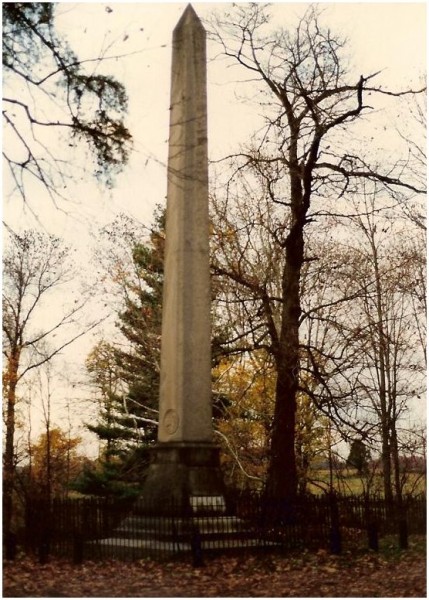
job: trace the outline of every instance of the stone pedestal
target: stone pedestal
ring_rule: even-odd
[[[149,514],[155,512],[159,514],[183,514],[187,512],[196,513],[207,511],[221,513],[225,512],[224,485],[220,468],[219,449],[215,444],[207,443],[171,442],[167,443],[159,443],[152,450],[151,462],[145,482],[143,492],[133,511],[136,514]]]

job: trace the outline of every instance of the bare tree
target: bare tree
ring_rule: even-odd
[[[278,247],[281,251],[281,282],[277,306],[278,313],[274,316],[271,303],[263,302],[271,297],[266,287],[258,287],[251,281],[240,282],[250,291],[256,291],[267,328],[266,332],[276,365],[277,376],[275,409],[271,441],[271,459],[266,489],[268,495],[274,497],[294,497],[297,489],[297,474],[295,456],[295,432],[296,400],[299,389],[300,359],[301,280],[303,266],[306,261],[306,234],[309,224],[329,213],[346,213],[348,195],[355,191],[357,182],[362,179],[380,183],[400,200],[403,192],[417,193],[423,190],[418,186],[401,178],[405,164],[399,161],[394,165],[371,165],[361,152],[351,152],[349,131],[356,135],[358,123],[372,111],[365,98],[370,93],[399,98],[412,92],[392,93],[370,84],[377,74],[362,76],[356,81],[350,82],[343,55],[344,42],[320,24],[316,10],[312,7],[299,22],[294,30],[265,34],[268,20],[266,9],[262,4],[235,7],[224,21],[218,20],[214,26],[214,34],[226,54],[250,73],[252,83],[265,112],[267,125],[254,139],[253,146],[230,158],[232,172],[225,188],[227,196],[243,179],[243,175],[261,183],[262,195],[282,210],[283,218],[273,233]],[[235,269],[222,268],[218,273],[237,282]]]
[[[416,297],[423,256],[418,256],[415,243],[416,231],[411,232],[403,220],[380,214],[376,207],[382,202],[375,191],[364,195],[368,208],[367,213],[352,220],[361,235],[360,240],[350,252],[354,259],[354,267],[345,285],[360,294],[354,304],[354,310],[349,312],[347,322],[342,321],[347,328],[345,353],[353,352],[353,362],[348,371],[355,384],[352,396],[360,418],[380,436],[384,487],[384,494],[387,500],[401,495],[400,470],[400,424],[413,398],[421,395],[424,389],[425,355],[420,342],[425,315],[424,300],[419,303]]]
[[[72,265],[70,249],[62,243],[59,238],[30,230],[18,235],[10,232],[9,242],[6,246],[3,257],[3,344],[4,366],[5,428],[6,428],[3,472],[4,484],[4,531],[9,532],[11,527],[15,468],[14,447],[16,420],[16,406],[18,398],[18,385],[26,374],[47,363],[73,342],[98,324],[101,320],[85,325],[80,321],[82,310],[88,301],[86,295],[72,295],[59,309],[57,313],[53,303],[47,312],[47,302],[58,288],[72,281],[75,276]]]

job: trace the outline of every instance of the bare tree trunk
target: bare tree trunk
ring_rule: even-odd
[[[19,362],[19,352],[13,352],[9,362],[7,389],[6,426],[5,446],[3,468],[3,528],[6,535],[10,533],[12,529],[13,511],[13,496],[15,481],[14,439],[15,435],[15,416],[16,388],[18,379],[18,375],[17,371]]]
[[[296,497],[298,480],[295,458],[295,440],[296,384],[291,370],[285,360],[283,365],[279,366],[276,390],[276,397],[271,444],[270,462],[268,472],[266,487],[266,493],[269,498],[280,499]]]
[[[394,423],[391,431],[391,452],[393,467],[394,482],[395,494],[397,500],[401,502],[402,496],[402,492],[401,479],[400,468],[399,451],[396,427]]]
[[[52,441],[51,437],[52,433],[51,426],[51,374],[50,363],[46,363],[44,366],[46,374],[46,403],[43,398],[44,394],[42,379],[42,373],[39,374],[40,378],[40,393],[42,400],[42,405],[45,423],[46,439],[46,479],[43,486],[43,492],[47,500],[50,501],[52,496]]]
[[[390,448],[389,437],[388,433],[383,427],[382,434],[382,458],[383,480],[384,494],[386,501],[390,502],[393,500],[392,487],[391,462]]]
[[[376,308],[377,312],[376,337],[374,341],[376,360],[378,364],[379,392],[381,422],[382,444],[382,458],[384,491],[385,499],[389,502],[393,501],[392,482],[391,443],[391,414],[392,410],[391,403],[389,398],[391,391],[389,387],[388,374],[389,359],[388,334],[385,330],[384,324],[386,319],[383,303],[383,293],[381,277],[379,266],[379,255],[375,240],[375,229],[373,226],[367,234],[370,240],[376,290]]]
[[[286,243],[286,263],[284,269],[282,287],[283,304],[280,336],[278,343],[278,347],[274,348],[277,366],[277,374],[276,393],[271,446],[271,454],[266,487],[266,493],[268,497],[280,499],[287,498],[293,498],[297,495],[298,479],[295,451],[296,400],[299,384],[299,320],[301,312],[299,288],[304,253],[303,230],[303,223],[297,220],[289,233]]]

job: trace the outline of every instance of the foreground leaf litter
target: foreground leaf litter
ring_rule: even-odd
[[[54,558],[45,566],[27,557],[18,558],[15,562],[5,562],[3,570],[3,597],[426,597],[426,560],[424,551],[412,549],[405,552],[398,552],[389,557],[370,553],[355,556],[349,552],[336,557],[324,551],[294,555],[255,555],[206,557],[204,566],[195,568],[187,561],[178,561],[161,563],[148,560],[132,562],[123,562],[112,560],[100,562],[86,562],[80,566]]]

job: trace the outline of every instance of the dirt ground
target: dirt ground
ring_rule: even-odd
[[[162,563],[146,560],[131,562],[110,561],[98,562],[86,562],[81,565],[55,559],[44,565],[23,555],[12,562],[5,562],[3,566],[3,597],[173,597],[293,597],[297,598],[322,597],[426,597],[426,542],[421,539],[411,544],[409,549],[401,552],[392,548],[391,552],[354,554],[346,552],[338,556],[333,556],[324,551],[291,555],[238,555],[206,557],[203,566],[196,568],[186,561]]]

